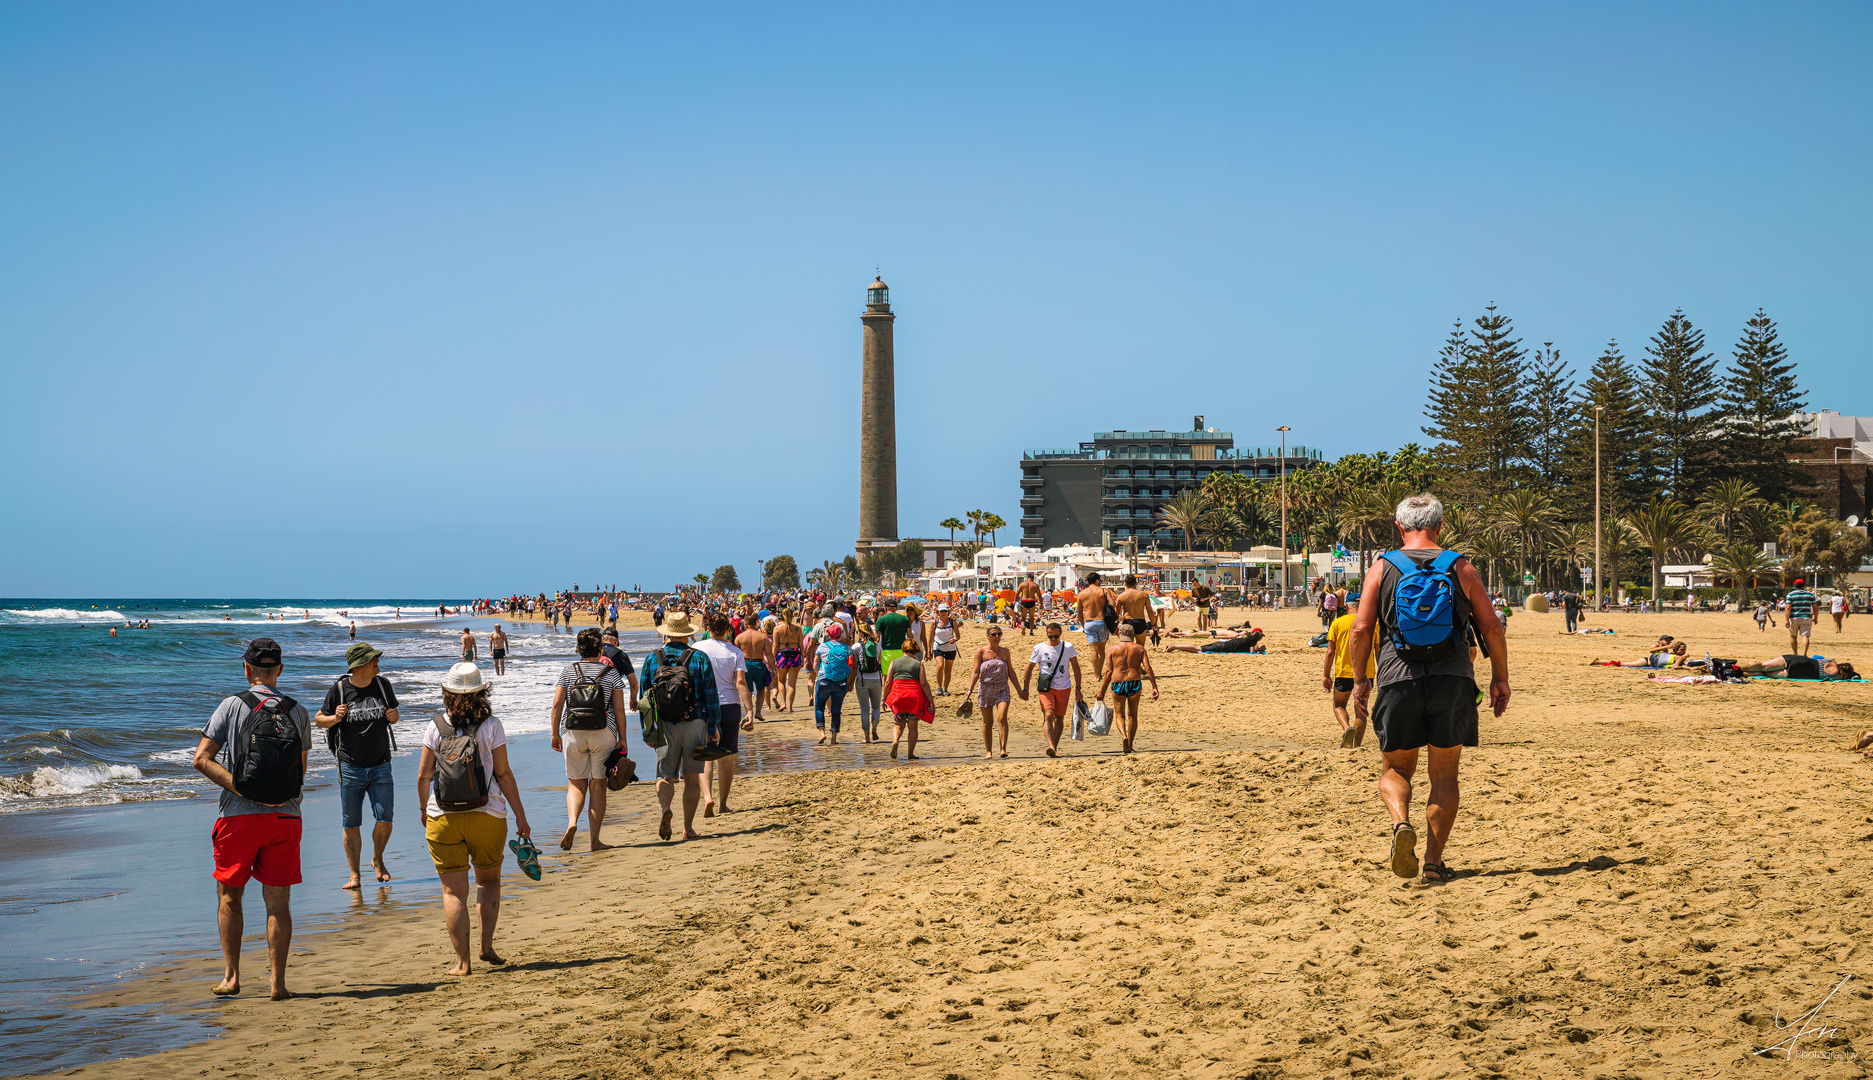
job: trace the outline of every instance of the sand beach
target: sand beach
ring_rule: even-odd
[[[1517,613],[1509,628],[1515,701],[1464,760],[1464,803],[1447,859],[1472,875],[1432,887],[1390,875],[1374,748],[1340,750],[1308,612],[1260,613],[1268,656],[1154,654],[1165,697],[1146,705],[1136,757],[1118,757],[1116,738],[1089,738],[1046,760],[1033,702],[1015,702],[1010,759],[978,762],[980,725],[942,708],[915,767],[863,748],[878,768],[743,775],[735,815],[699,823],[706,839],[672,846],[656,841],[653,789],[638,784],[614,797],[605,854],[549,854],[546,883],[505,897],[499,943],[511,965],[453,980],[438,906],[416,903],[295,938],[289,1002],[207,999],[219,962],[204,954],[95,998],[97,1006],[161,1002],[203,1014],[224,1030],[214,1041],[68,1070],[70,1076],[913,1077],[1509,1077],[1864,1076],[1873,1026],[1873,933],[1861,921],[1873,848],[1872,765],[1849,747],[1873,722],[1873,686],[1838,684],[1667,685],[1633,671],[1584,667],[1592,656],[1637,655],[1662,631],[1723,657],[1766,658],[1787,645],[1743,615],[1611,615],[1589,620],[1615,636],[1561,637],[1559,614]],[[1853,617],[1842,635],[1820,628],[1813,652],[1873,662],[1873,619]],[[543,833],[560,812],[548,777],[523,777],[530,814]],[[811,712],[761,725],[754,740],[811,742]],[[1821,1005],[1811,1024],[1777,1029]]]

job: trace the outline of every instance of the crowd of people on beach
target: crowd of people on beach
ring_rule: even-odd
[[[761,719],[811,708],[820,746],[838,745],[847,701],[855,702],[862,741],[880,742],[891,725],[890,759],[917,761],[920,724],[931,722],[940,699],[961,696],[957,716],[980,714],[983,759],[1007,758],[1013,700],[1035,701],[1047,757],[1059,755],[1065,734],[1104,722],[1120,736],[1121,754],[1135,752],[1144,690],[1160,698],[1149,648],[1206,654],[1263,652],[1264,633],[1249,621],[1223,627],[1219,597],[1205,585],[1190,592],[1196,630],[1166,627],[1167,604],[1126,574],[1120,589],[1089,573],[1064,602],[1026,575],[1008,597],[981,592],[951,599],[786,589],[736,597],[687,592],[640,599],[611,589],[475,601],[471,613],[543,619],[573,634],[577,657],[558,674],[550,707],[551,747],[565,760],[567,813],[558,848],[571,850],[583,819],[590,851],[601,852],[608,794],[637,779],[623,725],[636,715],[644,742],[654,749],[660,839],[696,839],[696,818],[729,814],[740,740]],[[1476,746],[1482,707],[1501,717],[1511,698],[1505,628],[1508,609],[1466,557],[1438,546],[1443,507],[1433,495],[1417,495],[1396,507],[1399,547],[1375,561],[1356,586],[1313,593],[1324,623],[1321,680],[1345,749],[1364,747],[1369,725],[1381,755],[1379,794],[1392,823],[1388,865],[1397,876],[1436,884],[1462,875],[1443,860],[1459,802],[1458,771],[1464,746]],[[354,637],[345,664],[314,713],[277,690],[285,658],[273,638],[254,638],[242,657],[248,690],[222,700],[202,730],[193,765],[222,789],[213,840],[224,973],[216,994],[239,994],[243,889],[254,879],[262,885],[273,998],[290,997],[284,975],[291,934],[290,888],[300,882],[301,794],[313,728],[323,730],[338,764],[341,836],[353,890],[363,885],[363,806],[372,808],[369,873],[383,883],[394,808],[391,726],[400,721],[397,691],[379,671],[380,651]],[[477,634],[464,628],[457,661],[442,682],[442,710],[424,725],[416,776],[418,805],[459,976],[471,972],[469,885],[473,881],[481,962],[505,964],[494,945],[506,854],[537,881],[540,853],[507,756],[507,734],[492,705]],[[1818,599],[1797,580],[1783,601],[1793,653],[1733,665],[1744,674],[1796,679],[1857,679],[1851,663],[1804,655]],[[619,607],[647,610],[661,643],[636,662],[619,646]],[[1639,665],[1694,666],[1684,642],[1663,634]],[[1422,763],[1430,779],[1422,857],[1411,815],[1413,784]],[[500,622],[485,637],[494,676],[504,675],[511,642]],[[985,633],[957,693],[963,627],[978,624]],[[1575,633],[1587,602],[1562,590],[1551,597]],[[1031,643],[1018,677],[1010,638]],[[1282,593],[1254,598],[1278,605]]]

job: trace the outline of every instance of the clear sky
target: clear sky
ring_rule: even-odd
[[[1867,342],[1873,8],[1865,4],[1269,5],[70,4],[0,5],[0,566],[0,595],[358,596],[504,593],[602,581],[659,588],[730,561],[750,580],[758,559],[785,551],[807,565],[845,554],[856,532],[860,310],[875,266],[892,286],[897,332],[901,531],[912,536],[977,506],[1016,520],[1021,449],[1073,445],[1097,429],[1183,427],[1196,412],[1248,444],[1273,442],[1277,424],[1331,455],[1418,440],[1426,372],[1450,323],[1496,301],[1530,345],[1552,340],[1578,365],[1616,336],[1631,357],[1678,306],[1725,352],[1758,304],[1779,320],[1812,406],[1873,414]]]

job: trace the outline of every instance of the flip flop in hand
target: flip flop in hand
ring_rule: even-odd
[[[541,879],[542,873],[539,863],[540,852],[530,839],[525,840],[510,840],[508,846],[514,851],[519,868],[532,880],[537,881]]]

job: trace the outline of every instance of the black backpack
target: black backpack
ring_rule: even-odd
[[[598,676],[588,677],[584,669],[585,660],[574,664],[578,680],[566,692],[566,728],[570,730],[598,730],[607,728],[607,699],[609,695],[602,684],[602,677],[607,668],[600,664]]]
[[[304,777],[302,754],[306,751],[291,712],[297,706],[293,699],[282,696],[261,697],[250,690],[237,695],[249,708],[249,715],[237,726],[230,752],[235,790],[241,797],[262,805],[272,806],[286,803],[300,796]]]
[[[650,684],[650,696],[654,704],[658,721],[665,726],[683,723],[696,718],[698,705],[687,664],[696,650],[686,647],[680,657],[672,663],[664,652],[659,654],[659,664]]]
[[[477,736],[481,720],[457,728],[444,712],[432,720],[439,736],[435,751],[436,767],[432,788],[437,804],[446,813],[479,809],[489,803],[489,773],[492,763],[480,760]]]

